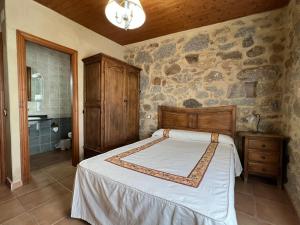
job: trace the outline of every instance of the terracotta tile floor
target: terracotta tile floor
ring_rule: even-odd
[[[72,167],[70,160],[53,165],[37,170],[31,171],[32,179],[31,183],[20,188],[13,192],[12,192],[4,185],[0,186],[0,225],[49,225],[53,224],[64,225],[87,225],[84,221],[72,219],[69,218],[74,177],[77,168]]]
[[[38,170],[49,166],[54,165],[61,162],[68,161],[72,158],[72,151],[70,150],[64,150],[66,151],[58,150],[53,150],[55,151],[51,151],[38,154],[30,156],[30,166],[32,171],[34,170]]]
[[[236,179],[235,194],[235,205],[237,213],[238,223],[240,225],[300,225],[300,222],[286,192],[277,188],[277,186],[268,184],[264,180],[256,178],[250,178],[247,184],[244,184],[242,180],[240,178]]]
[[[32,182],[13,192],[9,191],[5,186],[0,186],[0,225],[49,225],[53,224],[58,225],[88,225],[83,221],[69,218],[74,176],[76,169],[71,166],[71,162],[67,161],[32,172]],[[236,206],[238,221],[238,225],[299,225],[300,223],[285,191],[279,189],[275,186],[266,184],[260,180],[250,178],[248,184],[244,184],[240,179],[236,179]]]

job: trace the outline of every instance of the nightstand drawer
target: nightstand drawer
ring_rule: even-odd
[[[280,141],[272,139],[253,138],[252,138],[248,139],[248,148],[253,149],[259,149],[279,151],[280,149]]]
[[[264,175],[277,176],[279,173],[279,169],[277,165],[267,164],[258,163],[254,162],[248,162],[248,172],[250,173],[252,173],[250,172]]]
[[[249,149],[248,154],[248,160],[251,161],[257,162],[270,163],[279,163],[280,156],[279,152],[275,152],[260,150]]]

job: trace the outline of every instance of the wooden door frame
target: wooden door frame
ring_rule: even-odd
[[[21,31],[17,29],[17,48],[18,80],[19,102],[20,124],[20,137],[21,159],[22,181],[25,184],[30,181],[30,162],[29,137],[28,126],[27,97],[27,86],[26,63],[26,42],[32,42],[51,49],[71,55],[71,64],[73,93],[72,98],[72,165],[75,166],[79,163],[79,125],[78,102],[78,53],[77,51],[61,45],[55,43]]]
[[[4,183],[6,179],[5,157],[6,143],[6,137],[5,133],[6,133],[5,117],[4,113],[5,107],[5,99],[4,80],[4,76],[3,57],[3,43],[2,32],[0,32],[0,141],[1,139],[0,146],[0,183]]]

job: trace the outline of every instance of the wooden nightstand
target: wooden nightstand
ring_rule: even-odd
[[[266,177],[276,178],[278,186],[282,188],[282,178],[283,160],[284,142],[286,139],[286,137],[279,135],[259,133],[240,132],[239,135],[242,139],[242,155],[244,162],[244,182],[247,182],[248,176],[250,174]]]

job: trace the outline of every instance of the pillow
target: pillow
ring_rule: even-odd
[[[211,142],[212,140],[212,133],[206,132],[189,131],[185,130],[167,129],[159,129],[153,133],[152,137],[163,137],[165,132],[165,134],[166,136],[167,134],[169,138],[185,140],[196,141]],[[227,144],[234,144],[234,143],[233,139],[229,136],[227,135],[219,134],[217,142]],[[170,131],[168,132],[165,131]]]

